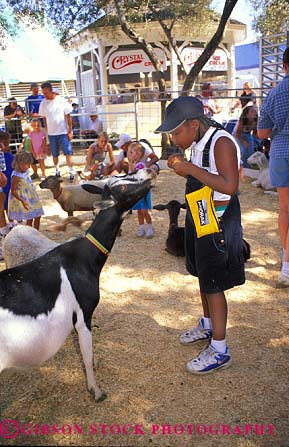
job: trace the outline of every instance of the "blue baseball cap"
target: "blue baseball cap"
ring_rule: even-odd
[[[205,117],[204,112],[203,105],[201,101],[195,97],[189,96],[181,96],[172,101],[168,106],[165,113],[165,118],[163,122],[155,131],[155,133],[160,133],[171,132],[177,128],[181,125],[186,121],[192,119],[196,119],[200,117]]]

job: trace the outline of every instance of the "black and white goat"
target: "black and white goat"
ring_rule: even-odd
[[[166,205],[160,204],[153,206],[153,209],[159,210],[163,210],[168,209],[170,224],[169,222],[168,236],[166,240],[166,251],[171,254],[175,256],[185,256],[184,243],[184,227],[178,227],[178,219],[181,209],[186,209],[186,203],[182,204],[176,200],[170,200]]]
[[[40,364],[52,357],[59,350],[74,327],[77,331],[86,373],[88,390],[93,393],[96,401],[102,401],[106,396],[96,384],[93,369],[93,353],[91,329],[91,318],[99,300],[99,276],[113,245],[122,222],[129,209],[140,199],[145,197],[155,180],[156,174],[150,169],[144,169],[136,173],[121,177],[111,177],[105,188],[106,199],[99,203],[100,213],[96,216],[85,237],[79,238],[61,245],[35,260],[17,267],[0,272],[0,372],[7,368],[18,367],[27,367]],[[89,192],[93,192],[94,186],[88,185]]]

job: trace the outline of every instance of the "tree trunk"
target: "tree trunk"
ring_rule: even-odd
[[[198,75],[201,71],[218,46],[222,39],[225,27],[228,20],[238,0],[226,0],[223,11],[217,30],[212,38],[205,47],[203,52],[198,59],[188,74],[184,83],[182,90],[182,96],[190,95],[189,94],[195,82]]]

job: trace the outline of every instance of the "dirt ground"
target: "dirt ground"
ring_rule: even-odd
[[[252,447],[288,447],[288,356],[289,352],[288,321],[288,289],[278,290],[275,286],[280,266],[280,246],[277,229],[277,200],[250,186],[251,179],[246,178],[240,186],[240,198],[243,216],[244,237],[251,243],[252,256],[246,267],[246,285],[228,291],[229,315],[227,337],[233,357],[233,367],[204,377],[193,376],[186,372],[185,365],[201,348],[181,346],[177,340],[180,333],[194,325],[201,311],[197,280],[186,273],[183,258],[175,258],[164,251],[168,222],[167,212],[152,211],[156,237],[150,240],[135,238],[136,216],[131,214],[122,225],[123,233],[117,240],[101,275],[101,301],[94,314],[93,342],[94,355],[100,362],[95,373],[98,385],[109,394],[104,402],[96,404],[87,391],[75,333],[71,335],[59,353],[41,367],[23,371],[4,371],[1,375],[0,421],[13,420],[0,425],[0,445],[103,446]],[[162,170],[153,193],[153,204],[164,203],[173,198],[184,201],[184,180],[167,170]],[[47,191],[39,191],[45,210],[41,231],[49,237],[60,242],[69,236],[46,231],[49,226],[67,216]],[[3,435],[8,424],[14,439],[5,439]],[[179,223],[184,223],[184,210]]]

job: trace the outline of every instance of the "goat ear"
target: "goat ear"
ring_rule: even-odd
[[[104,200],[97,202],[96,201],[93,205],[94,210],[102,210],[107,209],[114,206],[116,202],[112,199],[107,199],[109,200]]]
[[[167,209],[167,205],[159,204],[158,205],[154,205],[153,208],[154,209],[159,210],[163,210]]]
[[[181,203],[181,208],[183,209],[187,209],[187,206],[185,201],[182,205]]]
[[[103,189],[97,186],[90,184],[82,184],[81,187],[84,190],[89,193],[93,194],[97,194],[102,195],[103,191]]]

